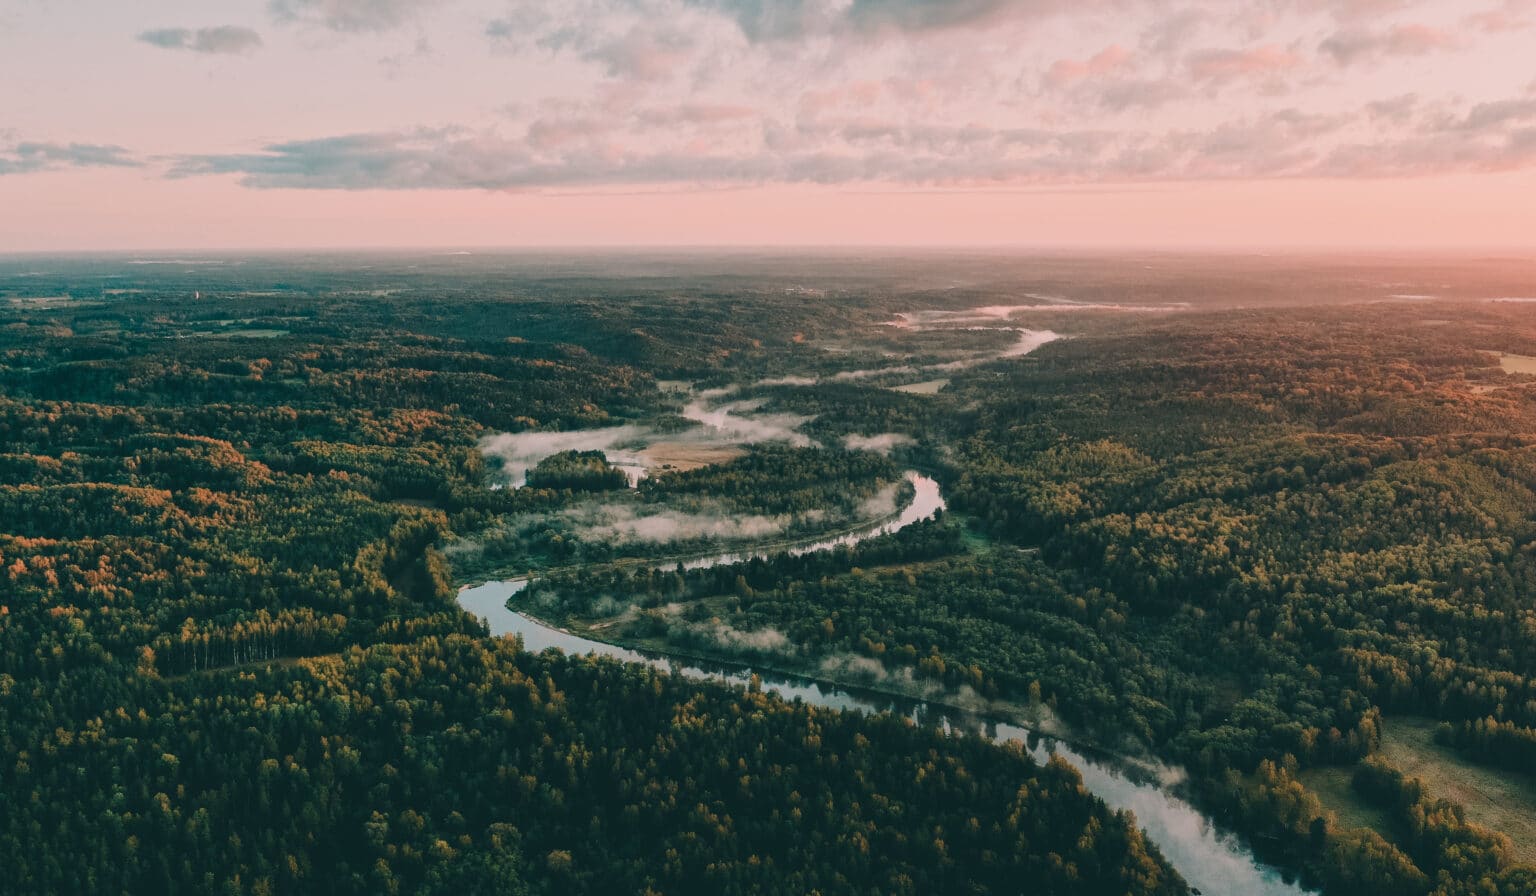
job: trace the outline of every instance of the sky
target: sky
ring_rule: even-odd
[[[1536,0],[462,0],[0,0],[0,252],[246,248],[840,245],[1217,248],[1536,248]]]

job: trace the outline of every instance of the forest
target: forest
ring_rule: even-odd
[[[456,606],[448,547],[520,514],[552,514],[591,494],[763,513],[852,509],[896,479],[893,465],[877,454],[764,447],[723,470],[676,471],[628,494],[605,459],[571,451],[537,467],[526,488],[488,489],[493,470],[478,446],[486,432],[570,430],[666,413],[654,376],[674,357],[706,374],[721,361],[708,341],[667,345],[642,329],[677,312],[651,295],[583,305],[503,296],[470,302],[454,281],[397,298],[337,290],[323,273],[275,266],[271,288],[186,291],[144,277],[142,291],[44,302],[0,287],[0,843],[8,893],[1011,893],[1025,879],[1040,893],[1183,894],[1188,888],[1129,817],[1106,810],[1070,767],[886,717],[836,713],[607,661],[523,652]],[[750,350],[756,340],[723,327],[720,351]]]
[[[1016,893],[1186,893],[1187,886],[1135,824],[1086,794],[1072,768],[893,717],[834,713],[608,661],[522,653],[455,605],[455,586],[508,573],[545,573],[514,600],[539,618],[618,643],[1007,708],[1106,751],[1186,769],[1185,794],[1264,859],[1322,893],[1511,896],[1536,891],[1524,843],[1386,760],[1382,742],[1398,719],[1432,719],[1437,743],[1469,763],[1529,777],[1536,758],[1536,380],[1507,360],[1536,356],[1531,307],[1477,298],[1517,294],[1528,268],[1389,262],[1187,260],[1135,275],[1146,311],[1020,310],[1007,323],[1062,335],[1019,357],[1000,357],[1011,336],[976,331],[964,309],[1019,304],[1027,293],[1124,303],[1139,259],[959,259],[884,268],[812,258],[796,269],[821,295],[790,291],[768,261],[587,270],[545,260],[455,272],[254,260],[239,272],[214,271],[196,299],[167,274],[136,274],[128,293],[90,292],[94,266],[0,283],[0,729],[9,766],[0,779],[4,857],[19,892],[627,892]],[[756,419],[800,419],[797,444],[766,440],[684,469],[655,467],[636,489],[603,450],[568,447],[533,462],[521,487],[500,487],[487,436],[629,427],[675,441],[692,431],[674,381],[730,393]],[[746,542],[789,543],[869,517],[910,467],[939,480],[949,507],[933,520],[833,551],[695,570],[665,561]],[[954,323],[907,331],[888,322],[930,308]],[[1384,302],[1384,282],[1435,301]],[[1313,787],[1322,773],[1343,775],[1343,793]]]

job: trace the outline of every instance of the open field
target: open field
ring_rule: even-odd
[[[675,470],[686,471],[711,465],[725,463],[741,456],[746,452],[738,446],[717,446],[690,444],[678,442],[659,442],[644,449],[643,454],[652,469],[670,468]]]
[[[1352,783],[1353,768],[1341,768],[1334,767],[1303,770],[1300,776],[1303,783],[1318,796],[1324,806],[1336,814],[1340,826],[1346,828],[1364,828],[1376,830],[1390,841],[1395,840],[1387,813],[1364,802],[1353,790]]]
[[[1462,804],[1472,822],[1503,832],[1513,840],[1517,856],[1524,862],[1536,862],[1536,778],[1493,769],[1471,763],[1449,748],[1433,742],[1436,721],[1414,717],[1394,717],[1385,721],[1381,754],[1407,775],[1421,778],[1432,795],[1449,799]]]
[[[1420,717],[1398,716],[1384,720],[1381,755],[1408,776],[1422,779],[1430,796],[1455,801],[1464,807],[1469,821],[1509,835],[1518,861],[1536,863],[1536,776],[1519,775],[1474,764],[1433,740],[1434,720]],[[1304,771],[1301,779],[1338,817],[1344,827],[1370,827],[1392,841],[1393,837],[1386,814],[1362,801],[1350,786],[1353,769],[1333,768]]]
[[[1536,374],[1536,357],[1500,352],[1497,353],[1500,367],[1507,373]]]

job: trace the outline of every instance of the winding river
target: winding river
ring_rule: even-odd
[[[901,713],[922,724],[980,734],[998,743],[1014,741],[1024,744],[1038,762],[1059,755],[1078,769],[1087,788],[1114,809],[1132,811],[1153,842],[1190,885],[1205,894],[1236,894],[1240,896],[1300,896],[1308,891],[1284,880],[1278,871],[1259,862],[1235,837],[1218,832],[1206,817],[1189,804],[1171,793],[1163,782],[1182,777],[1176,769],[1165,769],[1163,775],[1137,774],[1111,760],[1091,756],[1018,725],[963,713],[937,703],[906,699],[748,668],[683,663],[662,655],[631,650],[573,635],[507,608],[508,600],[528,585],[528,576],[463,588],[457,598],[464,610],[485,619],[493,636],[519,635],[528,650],[558,649],[570,654],[596,654],[627,662],[641,663],[688,678],[748,687],[756,674],[763,689],[788,699],[830,709]],[[914,499],[897,517],[833,538],[755,551],[742,551],[684,561],[685,567],[695,569],[735,563],[780,552],[805,554],[857,543],[927,519],[946,506],[937,481],[910,470],[904,475],[914,487]]]

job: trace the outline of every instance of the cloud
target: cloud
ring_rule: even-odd
[[[1455,49],[1460,44],[1455,36],[1445,31],[1424,25],[1407,24],[1380,31],[1349,29],[1338,32],[1323,41],[1318,49],[1330,56],[1340,65],[1349,65],[1388,56],[1415,56],[1441,50]]]
[[[864,37],[922,33],[965,28],[979,28],[1011,20],[1042,18],[1068,12],[1083,12],[1115,4],[1101,0],[853,0],[841,3],[812,0],[687,0],[691,6],[721,14],[735,22],[745,36],[752,42],[795,40],[828,35],[851,35]]]
[[[1190,76],[1198,81],[1221,84],[1240,79],[1277,75],[1296,69],[1303,62],[1296,54],[1277,45],[1272,44],[1238,50],[1228,49],[1209,49],[1191,54],[1186,61]]]
[[[1185,98],[1191,93],[1188,81],[1169,77],[1155,78],[1128,77],[1126,73],[1132,67],[1137,54],[1117,44],[1108,47],[1086,59],[1058,59],[1046,72],[1044,80],[1048,86],[1065,92],[1079,108],[1088,107],[1114,112],[1136,108],[1149,109]]]
[[[1141,36],[1140,45],[1148,51],[1159,55],[1168,54],[1183,48],[1210,22],[1211,16],[1208,11],[1194,6],[1178,11],[1156,16]]]
[[[637,121],[651,127],[706,126],[758,118],[758,112],[749,106],[730,104],[686,103],[667,107],[636,110],[635,117]]]
[[[1126,66],[1134,56],[1130,50],[1118,45],[1111,45],[1086,60],[1063,59],[1055,61],[1047,72],[1046,78],[1048,82],[1059,85],[1066,84],[1087,78],[1100,76],[1111,73]]]
[[[1089,2],[1072,3],[1067,0],[854,0],[847,13],[849,22],[864,30],[894,29],[905,31],[920,31],[985,25],[1011,18],[1052,15],[1069,10],[1081,11],[1096,4]]]
[[[1536,0],[1506,0],[1501,5],[1470,14],[1463,19],[1464,25],[1491,34],[1514,32],[1530,28],[1532,24],[1529,14],[1536,10]]]
[[[1536,164],[1536,128],[1528,128],[1477,140],[1468,140],[1465,136],[1452,134],[1432,134],[1399,141],[1354,144],[1337,148],[1318,168],[1320,176],[1360,178],[1413,177],[1436,175],[1453,171],[1482,173],[1512,170]]]
[[[694,131],[591,118],[535,120],[521,137],[459,128],[351,135],[274,144],[257,153],[187,156],[174,162],[171,177],[233,175],[253,188],[365,190],[454,189],[517,190],[635,187],[674,189],[771,184],[893,184],[915,186],[1045,185],[1304,177],[1358,177],[1496,170],[1527,164],[1536,118],[1536,96],[1479,104],[1456,114],[1437,104],[1431,117],[1411,98],[1325,113],[1283,108],[1244,118],[1230,118],[1203,129],[1018,128],[918,123],[878,117],[797,119],[791,122],[721,113],[722,128],[743,128],[757,137],[718,141],[701,149]],[[1375,117],[1381,126],[1364,141],[1357,124]]]
[[[475,95],[497,114],[426,127],[304,134],[233,152],[172,157],[172,177],[226,176],[252,188],[352,190],[579,190],[668,191],[792,184],[902,188],[1075,186],[1228,178],[1329,177],[1373,167],[1363,147],[1386,147],[1382,170],[1473,170],[1519,162],[1522,123],[1499,97],[1517,95],[1508,64],[1469,100],[1457,95],[1477,69],[1477,30],[1454,31],[1466,51],[1446,55],[1446,78],[1432,81],[1415,72],[1414,54],[1453,47],[1447,31],[1397,22],[1420,6],[1393,0],[1275,0],[1237,5],[1208,0],[572,0],[497,0],[493,19],[481,25],[495,52],[549,65],[559,80],[515,84],[513,97]],[[447,0],[268,0],[278,16],[350,32],[397,27]],[[1485,121],[1481,148],[1457,153],[1442,145],[1449,132]],[[1381,63],[1381,74],[1351,69],[1369,59]],[[171,35],[166,41],[179,47],[193,38]]]
[[[1474,106],[1455,126],[1456,130],[1481,133],[1515,124],[1536,123],[1536,98],[1520,98],[1483,103]]]
[[[590,9],[579,0],[566,7],[524,1],[507,9],[506,14],[487,23],[483,31],[495,52],[514,56],[536,50],[555,55],[567,55],[595,65],[607,77],[633,87],[640,84],[666,81],[687,64],[697,61],[704,20],[680,0],[621,0],[610,9]],[[722,31],[728,26],[714,22]]]
[[[121,146],[104,144],[20,142],[6,148],[0,148],[0,175],[30,173],[70,168],[117,168],[140,167],[143,163]]]
[[[1300,13],[1325,13],[1340,21],[1345,21],[1381,17],[1404,9],[1413,5],[1419,0],[1287,0],[1276,4],[1280,6],[1289,5]]]
[[[1121,111],[1133,108],[1151,108],[1168,104],[1187,97],[1190,91],[1184,82],[1169,78],[1157,79],[1112,79],[1093,86],[1092,100],[1097,106],[1112,111]]]
[[[1319,166],[1320,174],[1337,177],[1407,177],[1459,172],[1489,172],[1506,171],[1536,165],[1536,97],[1523,97],[1477,104],[1462,114],[1453,114],[1439,108],[1423,116],[1416,130],[1392,140],[1377,140],[1339,145]]]
[[[689,6],[720,14],[734,22],[749,41],[757,42],[800,39],[812,34],[828,33],[834,30],[842,19],[839,13],[814,0],[686,0]]]
[[[182,28],[154,29],[138,34],[139,41],[164,49],[186,50],[210,54],[239,54],[250,53],[262,46],[262,39],[256,31],[242,26],[226,25],[193,30]]]
[[[1367,103],[1366,110],[1373,119],[1384,120],[1395,125],[1403,125],[1411,121],[1413,114],[1420,108],[1421,102],[1419,95],[1410,93]]]
[[[268,7],[274,19],[282,23],[297,23],[314,25],[345,33],[376,33],[388,31],[410,22],[420,14],[439,4],[443,0],[269,0]]]
[[[553,19],[550,9],[544,5],[522,4],[512,8],[507,15],[488,21],[483,32],[495,45],[503,45],[510,49],[520,49],[526,44],[528,37],[546,31]]]
[[[409,51],[386,55],[379,60],[388,78],[394,79],[400,77],[412,63],[432,59],[435,55],[432,45],[425,35],[419,35],[413,46]]]
[[[603,42],[582,54],[587,60],[601,64],[610,77],[635,81],[656,81],[665,79],[689,59],[694,41],[684,32],[667,29],[663,30],[637,26],[624,34]]]

